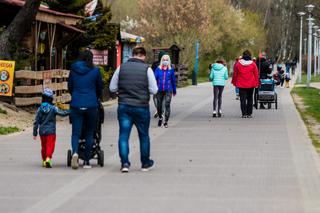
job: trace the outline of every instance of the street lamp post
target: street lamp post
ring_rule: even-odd
[[[312,62],[312,31],[313,21],[312,14],[311,14],[314,8],[314,5],[310,4],[306,6],[306,7],[309,13],[308,24],[308,61],[307,78],[307,87],[310,87],[311,76]]]
[[[317,52],[318,50],[318,67],[317,74],[320,75],[320,29],[317,30],[318,36],[318,47]]]
[[[301,20],[300,27],[300,41],[299,56],[299,72],[298,81],[301,85],[302,77],[302,60],[303,62],[302,57],[302,44],[303,22],[303,16],[306,14],[303,12],[299,12],[298,14],[300,17],[300,22]]]
[[[313,35],[314,37],[314,76],[316,76],[317,72],[317,59],[318,55],[317,46],[318,46],[317,44],[318,42],[317,31],[319,28],[319,27],[315,25],[314,27],[313,25],[313,27],[315,31]]]
[[[304,38],[304,55],[307,55],[307,38]]]

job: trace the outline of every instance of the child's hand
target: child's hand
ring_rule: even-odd
[[[37,140],[37,137],[35,136],[33,136],[33,140]]]

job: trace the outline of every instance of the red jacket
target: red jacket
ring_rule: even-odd
[[[252,61],[246,61],[242,59],[240,61],[235,64],[234,69],[233,75],[232,82],[233,85],[239,88],[256,88],[258,87],[260,83],[259,78],[259,73],[258,69],[256,65],[257,64]]]

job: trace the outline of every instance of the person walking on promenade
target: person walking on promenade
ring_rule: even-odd
[[[260,54],[259,55],[258,60],[256,62],[257,68],[258,66],[260,80],[263,79],[268,79],[270,76],[272,72],[272,70],[270,68],[269,62],[267,61],[267,57],[265,52],[264,52]],[[255,101],[254,105],[256,109],[258,109],[258,105],[256,97],[254,100]],[[260,103],[260,109],[265,109],[265,107],[263,103]],[[258,96],[258,88],[256,88],[255,91],[255,96]]]
[[[155,76],[157,83],[158,88],[157,101],[157,109],[159,117],[158,126],[161,127],[163,123],[165,128],[168,128],[168,122],[170,117],[171,109],[171,102],[172,96],[176,96],[176,81],[174,69],[172,67],[170,57],[169,55],[164,55],[161,60],[161,62],[155,72]],[[163,100],[165,103],[165,114],[164,119],[162,113],[163,109]],[[163,118],[164,120],[164,125],[163,122]]]
[[[282,88],[285,80],[285,71],[283,69],[281,64],[278,64],[277,67],[277,72],[280,79],[280,85]]]
[[[250,51],[247,50],[243,52],[243,56],[241,60],[235,65],[233,75],[232,81],[233,85],[239,88],[242,116],[244,118],[252,118],[253,106],[253,95],[254,89],[258,87],[259,85],[259,74],[258,69],[256,65],[252,60]]]
[[[115,72],[112,78],[109,88],[111,92],[118,92],[119,99],[118,100],[118,120],[120,128],[118,145],[119,147],[119,153],[121,161],[121,172],[128,173],[130,168],[129,153],[129,138],[133,125],[136,126],[139,134],[140,146],[140,158],[142,165],[142,171],[149,171],[154,165],[154,161],[150,159],[150,139],[149,135],[150,119],[150,110],[149,108],[150,94],[156,94],[158,90],[156,79],[152,69],[145,63],[146,55],[146,50],[142,47],[137,47],[133,49],[133,57],[119,67]]]
[[[224,64],[224,60],[220,60],[216,61],[212,66],[212,67],[210,75],[210,80],[212,81],[214,98],[213,101],[213,117],[221,117],[222,115],[222,108],[221,110],[222,102],[222,96],[225,85],[228,78],[228,70]]]
[[[99,69],[93,65],[93,55],[88,49],[80,54],[79,60],[72,65],[68,82],[68,86],[72,99],[70,105],[71,111],[72,133],[72,149],[73,153],[71,163],[72,169],[77,169],[79,166],[78,160],[79,140],[83,131],[82,130],[84,122],[86,123],[84,131],[85,139],[85,145],[84,168],[87,169],[91,168],[90,161],[94,137],[94,131],[96,127],[99,103],[97,99],[101,98],[103,86],[102,79]]]
[[[42,98],[42,104],[38,109],[36,114],[34,123],[33,128],[33,139],[36,140],[39,131],[41,141],[41,145],[42,165],[47,168],[52,168],[52,156],[54,152],[56,139],[56,115],[65,116],[69,114],[69,110],[61,110],[57,107],[53,105],[53,92],[50,88],[46,88],[43,93]]]
[[[162,51],[159,52],[158,56],[158,60],[154,62],[153,62],[151,67],[154,72],[155,72],[158,67],[159,67],[161,60],[164,54],[165,56],[166,52],[162,50]],[[156,109],[156,111],[154,115],[154,118],[158,118],[159,116],[158,117],[157,106],[157,94],[155,94],[154,96],[153,94],[153,99],[154,105]],[[162,104],[164,104],[163,102]]]

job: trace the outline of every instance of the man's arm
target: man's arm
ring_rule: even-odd
[[[158,91],[157,80],[156,82],[155,76],[152,69],[150,68],[148,68],[147,72],[148,80],[148,84],[149,92],[152,94],[156,94]]]
[[[118,91],[118,87],[119,77],[120,68],[121,67],[117,68],[112,78],[110,83],[109,90],[112,92],[116,92]]]

